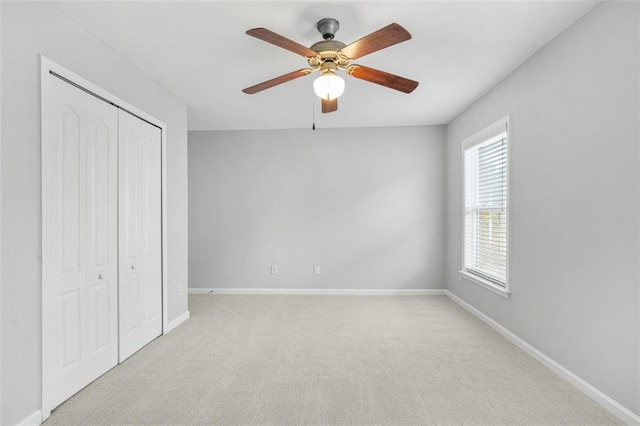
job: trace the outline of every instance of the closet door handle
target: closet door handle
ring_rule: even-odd
[[[135,268],[136,270],[135,265],[132,264],[130,268],[132,269],[130,270],[135,270]]]
[[[104,279],[104,275],[105,274],[101,273],[98,275],[98,279],[100,280]]]

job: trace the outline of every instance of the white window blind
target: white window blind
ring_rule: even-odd
[[[508,202],[507,173],[507,149],[508,139],[505,127],[504,132],[466,148],[464,152],[465,207],[464,216],[465,237],[464,244],[464,270],[501,287],[507,287],[507,261],[508,227],[507,206]]]

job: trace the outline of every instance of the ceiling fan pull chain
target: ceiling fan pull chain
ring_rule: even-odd
[[[315,93],[312,92],[312,103],[311,101],[312,109],[312,130],[314,131],[316,130],[315,121]]]

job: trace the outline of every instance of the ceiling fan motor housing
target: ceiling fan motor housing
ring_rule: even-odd
[[[307,58],[309,65],[314,69],[320,66],[326,62],[332,62],[339,67],[343,68],[347,66],[350,60],[339,53],[345,46],[345,44],[336,40],[323,40],[312,45],[309,48],[318,54],[314,57]]]
[[[320,20],[317,24],[317,29],[321,34],[325,40],[331,40],[334,38],[335,34],[339,29],[339,23],[336,19],[332,18],[325,18]]]

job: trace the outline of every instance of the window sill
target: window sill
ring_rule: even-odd
[[[460,281],[462,282],[462,278],[475,283],[505,298],[509,299],[511,294],[508,290],[492,282],[467,271],[462,270],[460,271],[461,277]]]

